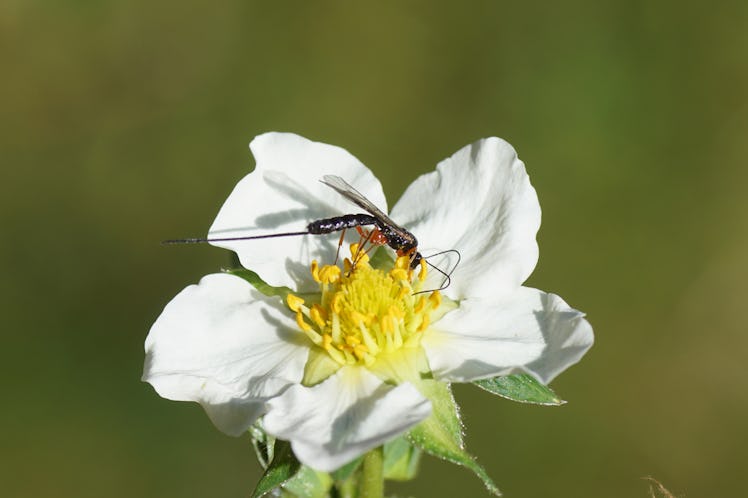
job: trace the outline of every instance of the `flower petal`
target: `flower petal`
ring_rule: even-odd
[[[313,387],[294,386],[268,403],[269,409],[263,420],[265,430],[279,438],[291,441],[293,452],[301,462],[315,469],[328,472],[336,469],[371,449],[380,445],[418,423],[430,414],[431,405],[412,384],[404,383],[393,387],[385,384],[366,369],[359,367],[344,367],[325,381]]]
[[[546,384],[564,370],[578,361],[593,344],[593,333],[590,324],[583,318],[584,314],[569,307],[559,296],[523,286],[519,291],[503,298],[499,301],[467,300],[461,302],[459,308],[446,314],[424,337],[422,343],[427,355],[434,376],[442,380],[464,382],[519,372],[530,373]]]
[[[256,161],[256,169],[239,182],[222,207],[209,231],[209,238],[238,237],[305,231],[311,221],[362,211],[320,181],[323,175],[341,176],[386,213],[387,207],[381,184],[369,169],[344,149],[306,139],[297,135],[286,133],[268,133],[257,137],[249,144]],[[218,242],[212,244],[236,251],[243,266],[257,272],[263,280],[274,286],[287,286],[302,292],[315,290],[316,286],[309,274],[309,265],[314,258],[320,261],[333,261],[338,247],[336,235],[312,235],[288,238],[284,237],[254,240]]]
[[[264,296],[241,278],[224,274],[205,276],[199,284],[187,287],[168,304],[152,327],[145,343],[146,356],[143,380],[150,383],[162,397],[174,400],[199,402],[219,429],[231,435],[240,435],[264,412],[264,402],[301,380],[308,350],[293,321],[283,310],[279,301]]]
[[[493,137],[478,141],[461,149],[451,157],[438,164],[436,171],[419,177],[407,189],[392,211],[392,217],[415,234],[420,244],[420,250],[426,257],[430,253],[456,248],[462,255],[461,264],[454,271],[451,284],[443,293],[454,299],[494,295],[498,292],[514,290],[522,284],[532,272],[537,262],[538,249],[535,237],[540,225],[540,209],[535,190],[531,185],[523,164],[510,144],[498,138]]]

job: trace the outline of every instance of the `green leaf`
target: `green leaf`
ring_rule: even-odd
[[[384,445],[384,475],[385,479],[404,481],[412,479],[416,476],[422,451],[410,443],[406,438],[401,436],[390,441]]]
[[[450,462],[466,467],[475,473],[483,482],[488,491],[497,496],[501,495],[498,488],[485,471],[463,447],[461,424],[457,407],[448,384],[431,380],[422,380],[418,386],[422,393],[429,398],[432,403],[432,414],[408,433],[408,438],[412,444],[429,454]]]
[[[294,477],[282,485],[284,491],[300,498],[326,498],[331,487],[332,487],[333,481],[329,474],[322,472],[316,471],[306,466],[302,466]]]
[[[274,446],[274,455],[272,460],[254,490],[251,498],[259,498],[279,487],[294,477],[299,471],[301,465],[294,455],[289,442],[277,440]]]
[[[267,296],[278,296],[285,299],[286,295],[292,292],[288,287],[275,287],[270,285],[265,282],[254,272],[250,270],[242,268],[237,269],[233,269],[225,270],[226,273],[240,277],[244,279],[256,288],[260,292]]]
[[[527,374],[516,374],[512,375],[492,378],[473,382],[477,386],[492,393],[514,401],[551,406],[557,406],[567,403],[561,399],[548,387],[542,384],[532,376]]]

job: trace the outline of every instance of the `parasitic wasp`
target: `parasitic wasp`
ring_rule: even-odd
[[[325,175],[320,181],[368,213],[348,214],[316,220],[307,224],[305,231],[287,232],[263,235],[216,238],[193,238],[166,240],[162,244],[184,244],[235,241],[306,235],[322,235],[342,231],[339,247],[342,243],[346,229],[356,229],[362,238],[362,248],[368,243],[371,247],[386,245],[393,249],[398,256],[407,256],[410,260],[410,267],[415,269],[423,260],[446,278],[439,290],[447,288],[451,281],[451,274],[459,263],[460,255],[456,249],[446,250],[424,258],[418,250],[418,241],[412,233],[397,224],[355,188],[339,176]],[[427,258],[451,252],[457,254],[457,261],[451,271],[447,273],[427,261]],[[366,231],[361,227],[374,227]]]

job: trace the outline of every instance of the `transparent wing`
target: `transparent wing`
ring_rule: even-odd
[[[340,177],[333,175],[326,175],[319,181],[331,188],[347,199],[360,207],[384,223],[396,229],[403,229],[398,225],[370,201],[352,186]]]

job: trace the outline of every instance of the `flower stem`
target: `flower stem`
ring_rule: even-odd
[[[384,494],[383,461],[383,447],[378,447],[368,452],[364,457],[362,467],[361,479],[359,485],[359,498],[383,498]]]

